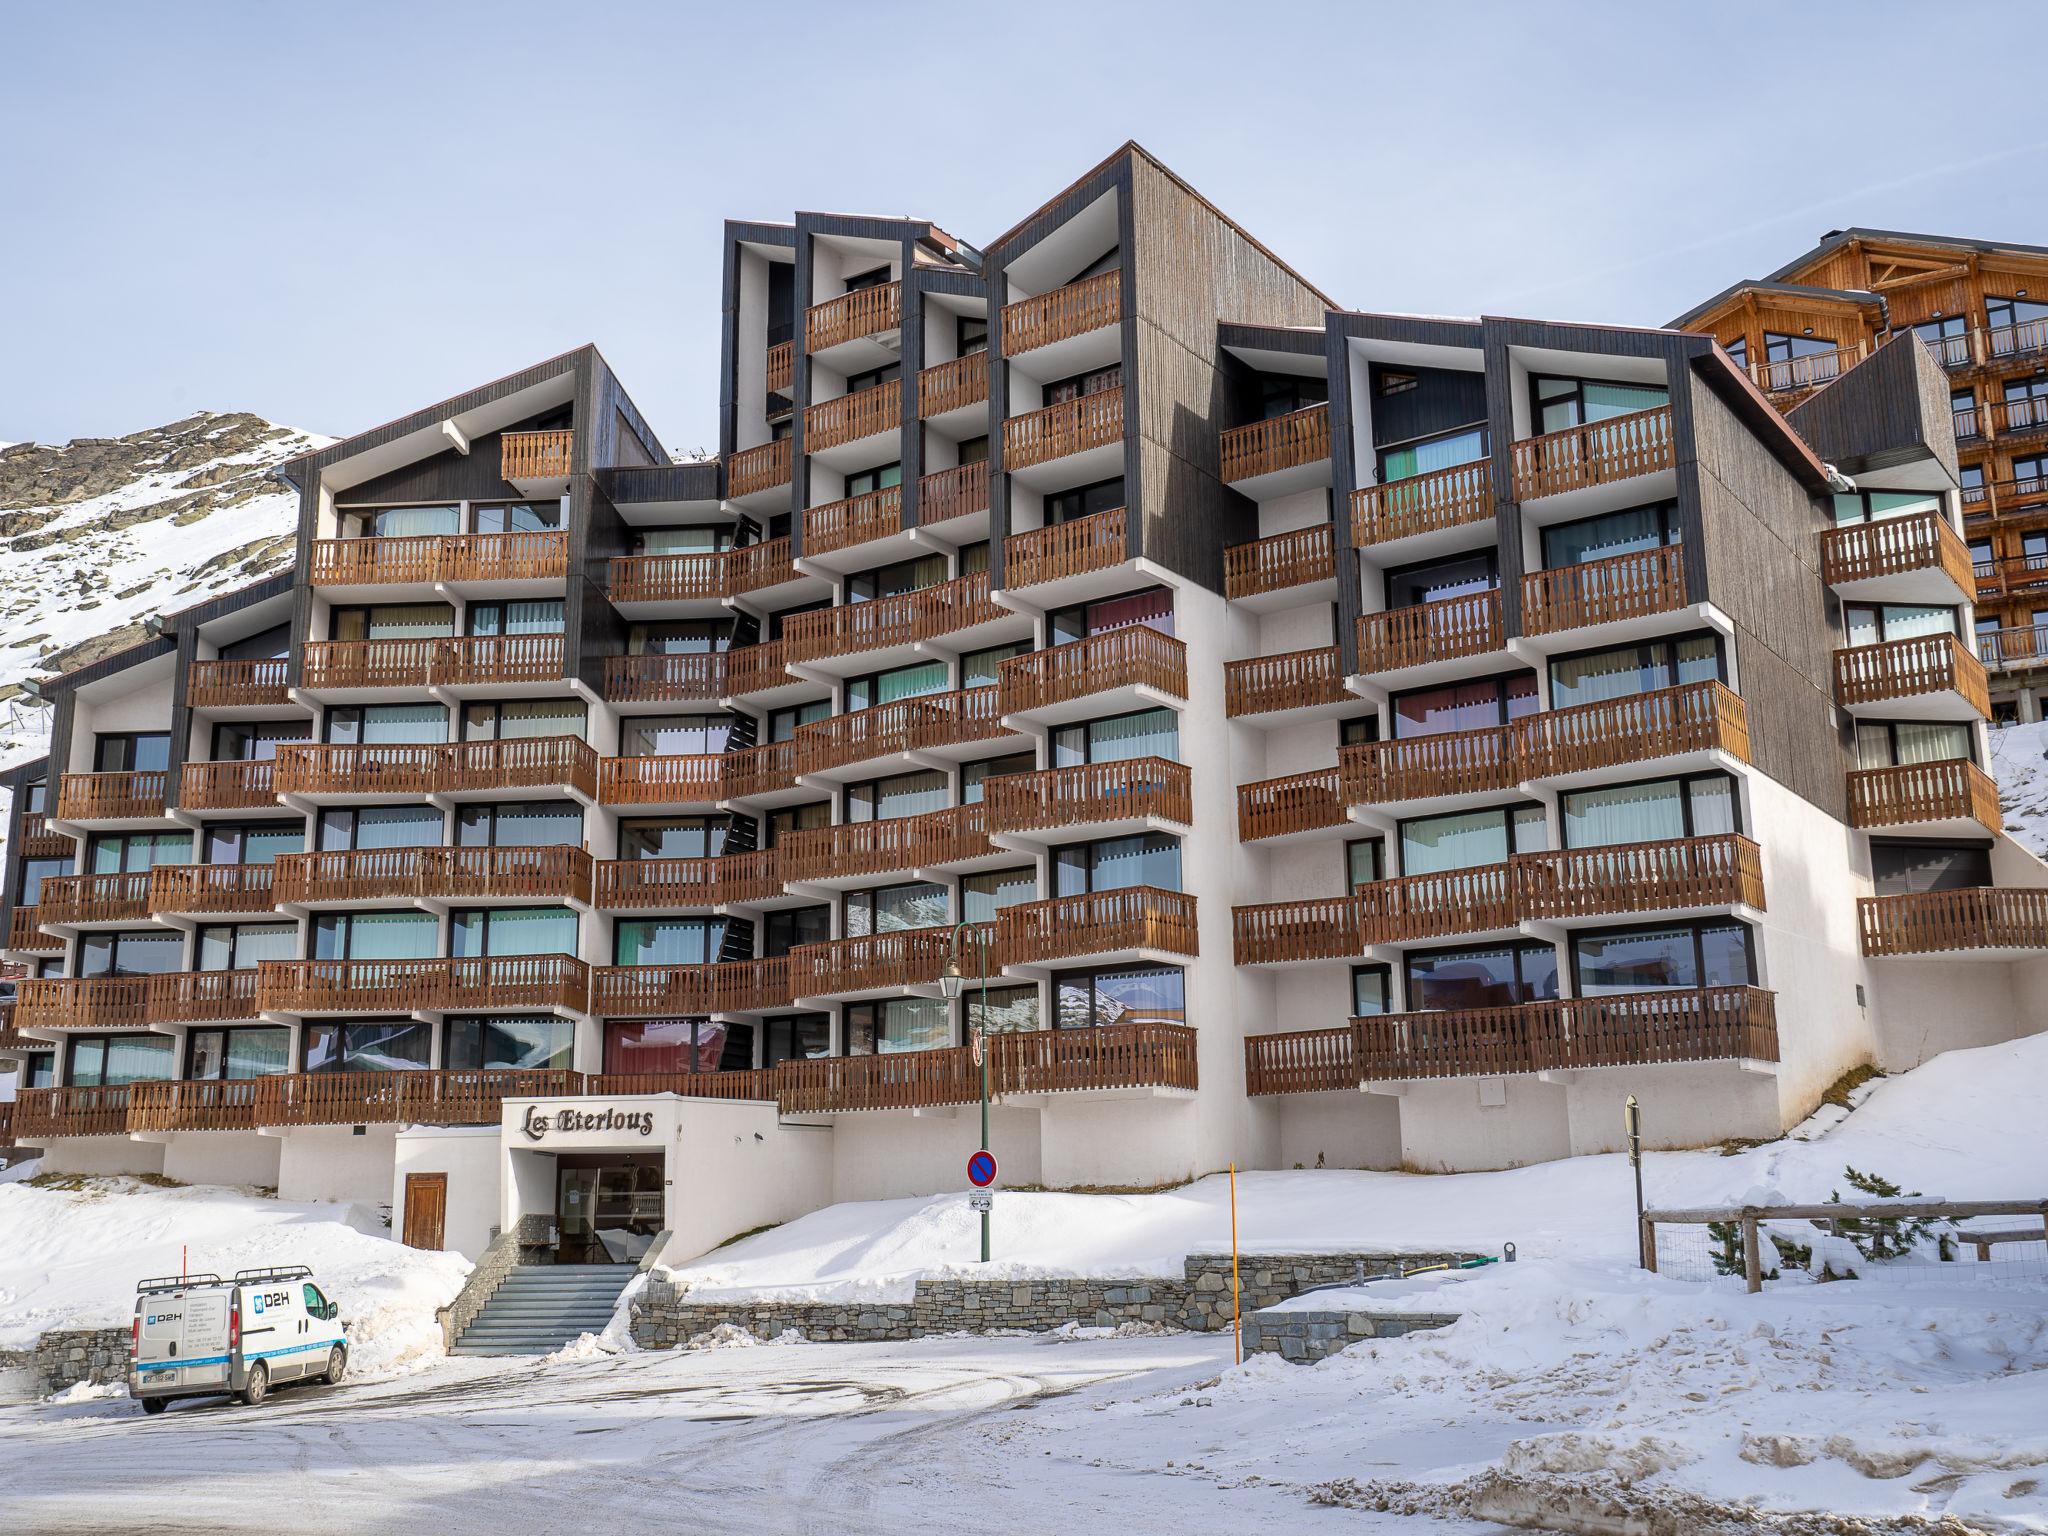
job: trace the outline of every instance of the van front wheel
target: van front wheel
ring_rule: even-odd
[[[268,1385],[268,1368],[266,1363],[259,1361],[251,1368],[245,1388],[240,1395],[240,1399],[245,1405],[252,1406],[260,1405],[267,1395]]]
[[[169,1402],[168,1398],[158,1397],[145,1397],[140,1401],[145,1414],[153,1416],[163,1413],[167,1409]]]
[[[343,1378],[346,1368],[346,1349],[337,1343],[330,1351],[323,1380],[329,1385],[338,1384]]]

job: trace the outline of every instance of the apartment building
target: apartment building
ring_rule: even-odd
[[[719,456],[676,464],[594,348],[570,353],[293,461],[301,540],[291,573],[165,619],[144,644],[43,685],[57,719],[50,760],[17,771],[7,856],[8,957],[32,965],[0,1048],[24,1063],[10,1131],[61,1167],[275,1184],[286,1194],[389,1201],[408,1241],[478,1251],[493,1230],[534,1218],[564,1256],[622,1255],[665,1226],[696,1247],[827,1202],[957,1188],[985,1084],[1005,1179],[1059,1186],[1154,1185],[1238,1165],[1491,1167],[1614,1146],[1630,1092],[1660,1145],[1778,1133],[1859,1061],[1896,1065],[2036,1027],[2025,1000],[2048,976],[2048,870],[2003,835],[1991,780],[1947,378],[1921,340],[1896,337],[1784,412],[1714,338],[1686,332],[1347,312],[1139,148],[1128,146],[979,249],[924,221],[821,215],[725,226]]]

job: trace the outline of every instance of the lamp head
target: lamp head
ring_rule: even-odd
[[[939,978],[939,982],[942,994],[947,1000],[957,1000],[961,994],[963,979],[963,974],[956,959],[949,956]]]

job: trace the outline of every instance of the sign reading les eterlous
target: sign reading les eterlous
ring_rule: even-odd
[[[536,1106],[528,1105],[520,1128],[527,1138],[537,1142],[546,1138],[550,1133],[577,1134],[611,1131],[633,1132],[643,1137],[651,1136],[654,1128],[654,1117],[650,1111],[631,1111],[609,1108],[598,1111],[562,1108],[551,1114],[540,1112]]]

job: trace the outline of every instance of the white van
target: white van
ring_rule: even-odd
[[[161,1413],[175,1397],[230,1394],[250,1406],[262,1402],[273,1384],[301,1380],[341,1381],[347,1367],[347,1346],[337,1306],[321,1292],[305,1266],[238,1271],[231,1281],[211,1274],[150,1279],[139,1282],[131,1341],[130,1392],[149,1414]]]

